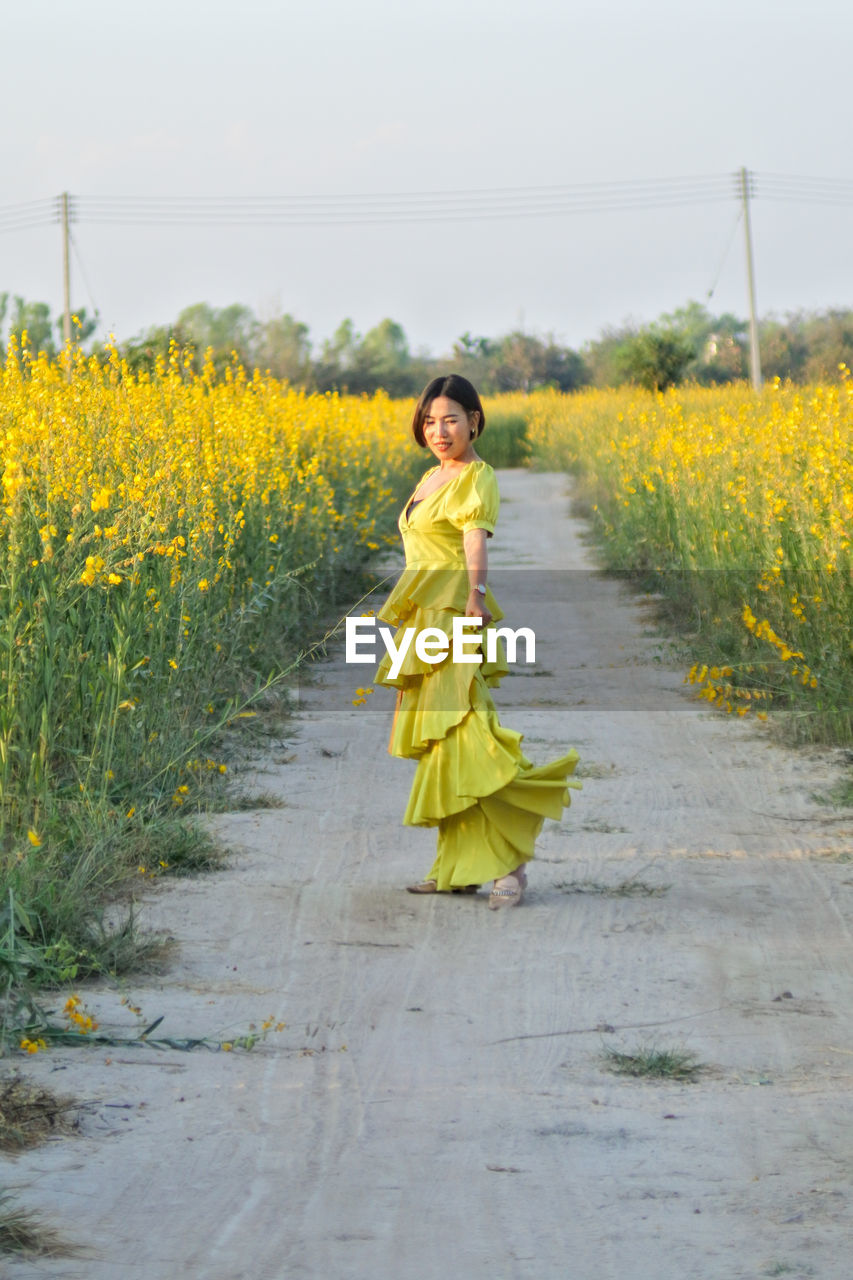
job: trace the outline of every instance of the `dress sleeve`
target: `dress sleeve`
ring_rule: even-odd
[[[464,533],[477,528],[485,529],[489,537],[493,534],[498,514],[500,502],[497,482],[493,469],[487,464],[469,464],[462,482],[455,486],[453,494],[448,496],[445,513],[449,522]]]

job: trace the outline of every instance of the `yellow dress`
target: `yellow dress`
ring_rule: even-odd
[[[578,758],[575,750],[545,766],[534,767],[521,751],[522,735],[501,725],[489,689],[508,672],[500,639],[492,663],[456,663],[448,656],[432,664],[418,657],[412,642],[396,675],[391,677],[391,658],[387,653],[376,672],[376,682],[398,689],[398,701],[388,749],[392,755],[417,759],[417,769],[403,821],[405,825],[438,827],[437,858],[425,878],[436,881],[438,891],[485,883],[510,873],[533,857],[534,844],[546,816],[559,820],[570,800],[568,788],[580,785],[569,780]],[[406,558],[406,568],[377,617],[398,628],[395,645],[399,646],[404,629],[436,628],[451,640],[454,616],[465,616],[469,589],[462,534],[477,527],[493,533],[499,507],[499,492],[492,467],[475,460],[442,487],[402,512],[399,522]],[[484,600],[496,623],[504,617],[489,589]]]

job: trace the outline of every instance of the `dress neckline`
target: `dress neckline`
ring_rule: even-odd
[[[482,462],[482,459],[477,458],[464,465],[462,469],[441,485],[422,498],[417,498],[413,495],[406,507],[407,518],[410,511],[413,507],[427,501],[433,496],[456,481],[460,476],[464,475],[468,468]],[[440,465],[432,468],[426,473],[419,483],[418,487],[415,491],[416,494],[428,476],[440,469]]]

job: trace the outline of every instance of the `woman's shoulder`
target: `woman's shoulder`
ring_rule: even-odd
[[[479,459],[468,464],[460,474],[455,484],[448,487],[445,506],[445,516],[456,526],[463,529],[481,527],[493,532],[500,505],[500,497],[494,470],[489,464]]]
[[[447,502],[454,504],[468,500],[473,493],[497,492],[497,482],[494,470],[488,463],[478,458],[464,466],[444,487]]]
[[[483,493],[498,492],[498,487],[495,472],[491,465],[479,458],[467,465],[463,475],[467,477],[467,485],[478,492]]]
[[[470,483],[497,483],[494,470],[490,464],[479,458],[477,458],[466,466],[461,475],[467,478]]]

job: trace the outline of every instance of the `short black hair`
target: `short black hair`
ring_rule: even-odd
[[[444,396],[460,404],[469,415],[474,412],[479,413],[476,436],[481,434],[485,427],[485,416],[479,395],[470,381],[457,373],[434,378],[424,389],[417,403],[412,422],[412,432],[417,443],[426,449],[426,441],[424,431],[424,422],[433,400],[439,397]]]

